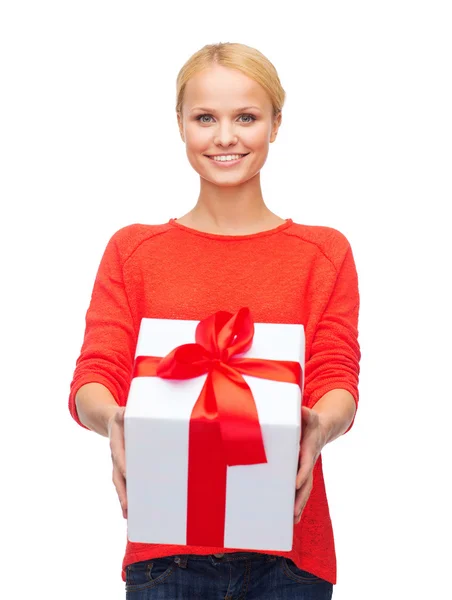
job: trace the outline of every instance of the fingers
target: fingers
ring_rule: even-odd
[[[317,451],[318,446],[315,438],[316,431],[317,415],[310,409],[302,406],[302,416],[304,428],[304,434],[301,439],[299,459],[299,467],[296,478],[296,489],[294,509],[294,524],[300,523],[302,513],[310,495],[313,485],[313,471],[318,456]]]
[[[294,511],[294,523],[298,523],[301,519],[301,515],[308,500],[313,486],[313,482],[312,471],[307,482],[297,491],[295,496]]]
[[[124,446],[124,440],[119,431],[116,435],[112,433],[110,440],[111,456],[113,463],[116,467],[124,479],[126,478],[126,466]]]
[[[296,521],[300,519],[302,511],[307,500],[306,494],[305,490],[300,490],[302,491],[297,492],[295,500],[294,509],[294,517]]]
[[[311,453],[307,452],[302,456],[302,463],[298,471],[296,479],[296,490],[300,489],[307,479],[312,471],[314,467],[316,460],[315,456]]]
[[[296,488],[299,490],[306,480],[314,466],[318,457],[319,452],[318,433],[318,415],[312,410],[302,405],[302,418],[304,430],[302,434],[300,446],[299,467],[296,479]]]
[[[115,466],[113,469],[113,474],[112,479],[116,489],[120,503],[124,518],[127,518],[127,501],[126,480],[118,470]]]
[[[294,510],[294,523],[296,524],[300,521],[303,510],[306,504],[307,500],[303,495],[298,498],[295,503]]]
[[[296,481],[296,489],[299,490],[302,486],[306,479],[308,474],[309,474],[309,470],[304,461],[303,464],[300,468],[297,474]]]
[[[124,433],[124,415],[125,407],[121,407],[115,415],[111,425],[110,436],[110,443],[111,455],[113,466],[113,472],[112,479],[118,495],[124,518],[127,518],[127,503],[126,480],[126,463],[125,456]]]
[[[121,407],[115,414],[111,427],[110,434],[110,443],[111,455],[113,463],[118,469],[124,478],[126,478],[125,442],[124,441],[124,415],[125,407]]]

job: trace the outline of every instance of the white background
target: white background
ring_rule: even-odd
[[[451,254],[450,229],[452,145],[451,23],[450,2],[410,0],[291,2],[166,3],[163,8],[150,1],[3,1],[0,11],[0,98],[2,310],[2,508],[1,512],[2,586],[6,598],[120,599],[126,597],[120,573],[127,529],[111,478],[111,462],[108,439],[80,428],[70,417],[67,405],[69,385],[83,338],[85,314],[101,255],[112,233],[130,223],[161,223],[185,213],[196,203],[200,180],[188,162],[177,128],[175,109],[175,82],[178,71],[190,55],[207,43],[237,41],[260,49],[275,65],[287,94],[282,126],[260,176],[266,205],[283,218],[340,229],[350,240],[358,269],[361,299],[359,331],[362,351],[359,410],[353,430],[323,449],[324,469],[337,550],[338,576],[334,600],[452,597],[449,580],[452,501],[444,486],[450,482],[451,352]]]

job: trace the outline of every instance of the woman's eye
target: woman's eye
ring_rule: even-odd
[[[245,117],[250,118],[250,120],[242,121],[245,123],[250,123],[256,120],[256,119],[257,118],[250,114],[243,114],[239,116],[241,117]],[[202,119],[205,117],[212,117],[212,115],[206,114],[201,114],[195,119],[203,123],[209,123],[209,121],[206,121]]]
[[[197,116],[197,120],[198,120],[204,123],[209,122],[207,121],[202,121],[203,117],[210,117],[210,115],[204,114]]]
[[[242,115],[240,116],[250,117],[251,119],[251,121],[246,121],[244,122],[248,122],[248,123],[253,121],[257,119],[252,115],[250,114],[244,114],[246,115]]]

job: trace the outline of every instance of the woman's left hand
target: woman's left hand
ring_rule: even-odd
[[[298,523],[301,519],[301,515],[311,492],[313,484],[313,472],[314,466],[325,444],[326,437],[319,414],[313,410],[302,405],[302,431],[299,460],[299,468],[296,480],[296,491],[294,511],[294,524]]]

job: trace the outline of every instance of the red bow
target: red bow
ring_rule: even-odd
[[[139,356],[135,358],[133,377],[146,376],[156,376],[167,379],[186,379],[208,374],[203,387],[191,413],[189,430],[187,533],[187,545],[223,547],[226,503],[226,484],[227,466],[260,464],[267,462],[257,410],[252,393],[242,374],[273,380],[298,384],[302,390],[302,371],[299,362],[234,357],[251,349],[254,327],[249,308],[243,307],[234,314],[221,310],[199,322],[196,328],[196,343],[184,344],[175,348],[165,357]]]

